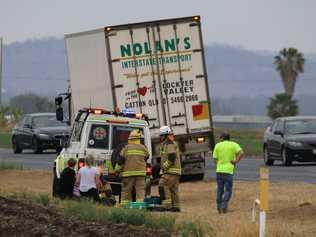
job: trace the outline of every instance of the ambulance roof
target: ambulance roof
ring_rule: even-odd
[[[89,114],[89,115],[86,121],[89,122],[104,122],[116,124],[126,124],[135,125],[148,126],[148,123],[144,120],[133,118],[126,117],[120,116],[111,115],[107,114],[99,114],[101,115],[95,114]]]

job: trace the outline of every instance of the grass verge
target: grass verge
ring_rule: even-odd
[[[0,171],[3,170],[22,170],[24,169],[23,165],[18,163],[5,161],[0,161]]]
[[[237,142],[242,148],[247,156],[261,156],[262,154],[262,149],[264,130],[262,129],[253,130],[243,129],[238,129],[240,130],[234,129],[229,129],[225,130],[229,132],[231,136],[231,140]],[[219,140],[220,135],[224,130],[220,129],[215,129],[215,136],[217,143]]]
[[[0,132],[0,148],[11,148],[11,133],[9,132]]]
[[[93,204],[95,203],[84,201],[72,201],[68,200],[70,201],[65,201],[63,211],[66,216],[75,216],[83,220],[90,221],[104,221],[114,223],[124,223],[137,226],[144,226],[148,228],[157,229],[161,229],[166,231],[170,234],[174,229],[175,221],[175,217],[161,214],[155,215],[151,213],[147,212],[143,210],[131,209],[115,208],[111,208]]]

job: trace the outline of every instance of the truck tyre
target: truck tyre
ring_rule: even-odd
[[[286,148],[283,148],[281,153],[282,159],[282,164],[285,166],[289,166],[293,163],[292,162],[288,156],[286,152]]]
[[[33,146],[33,150],[35,154],[39,154],[42,153],[42,148],[41,150],[40,145],[38,139],[35,137],[34,137],[32,142]]]
[[[193,175],[194,179],[194,180],[198,180],[199,181],[204,179],[204,173],[200,174],[199,174]]]
[[[270,155],[267,147],[265,145],[264,150],[264,162],[266,166],[272,166],[274,164],[274,160],[270,158]]]
[[[17,139],[14,137],[12,139],[12,147],[13,151],[15,154],[19,154],[22,153],[22,148],[21,148],[19,143]]]
[[[185,175],[181,175],[180,180],[180,182],[195,181],[200,181],[204,179],[204,173],[199,173],[201,174]]]

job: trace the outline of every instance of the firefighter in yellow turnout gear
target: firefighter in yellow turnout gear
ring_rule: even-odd
[[[162,142],[160,150],[161,162],[161,173],[162,175],[159,182],[159,192],[162,199],[163,199],[162,204],[165,209],[176,212],[180,211],[180,205],[179,192],[178,187],[179,189],[179,183],[181,172],[181,163],[180,152],[177,144],[174,140],[174,135],[171,129],[167,126],[160,127],[160,135]]]
[[[145,194],[145,186],[146,166],[146,162],[149,157],[149,153],[147,148],[140,143],[141,136],[141,132],[138,130],[133,130],[130,134],[128,140],[128,144],[121,150],[119,158],[117,164],[115,168],[116,172],[122,176],[122,184],[121,205],[125,205],[132,201],[132,191],[134,186],[136,192],[136,202],[143,202]]]

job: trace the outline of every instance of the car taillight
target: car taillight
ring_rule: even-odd
[[[146,175],[148,176],[152,175],[152,167],[151,166],[147,166],[146,169]]]

